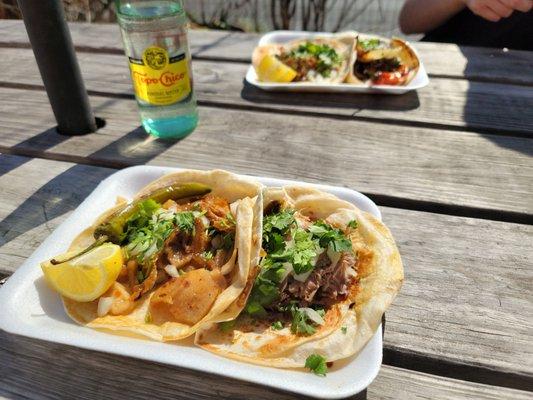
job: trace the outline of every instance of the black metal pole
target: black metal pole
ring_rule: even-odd
[[[59,133],[70,135],[80,135],[97,131],[96,123],[85,88],[66,21],[63,8],[60,0],[18,0],[26,28],[40,72],[58,125]]]

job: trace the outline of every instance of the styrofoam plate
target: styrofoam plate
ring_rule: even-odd
[[[164,343],[110,334],[83,327],[71,321],[65,313],[59,296],[46,286],[38,263],[66,250],[71,240],[86,227],[104,210],[113,206],[118,195],[131,199],[139,189],[163,175],[180,169],[148,166],[136,166],[119,171],[102,181],[91,194],[39,247],[9,279],[0,289],[0,328],[12,333],[63,344],[178,366],[234,378],[314,397],[332,399],[350,396],[365,389],[377,375],[382,361],[382,336],[380,328],[363,350],[356,356],[335,363],[325,378],[320,378],[305,370],[285,370],[247,364],[223,358],[191,345],[180,343]],[[340,187],[313,185],[336,195],[381,218],[380,212],[372,201],[358,192]],[[278,186],[296,182],[270,178],[254,178],[267,186]]]
[[[373,85],[340,83],[330,84],[304,82],[284,83],[272,83],[259,81],[254,68],[250,65],[245,78],[248,83],[267,91],[311,92],[353,93],[388,94],[403,94],[409,91],[419,89],[428,85],[429,81],[424,65],[415,49],[409,44],[420,60],[420,65],[416,75],[407,85],[403,86],[381,85]],[[259,40],[258,45],[264,45],[274,43],[286,43],[294,40],[303,39],[311,39],[316,36],[327,37],[335,36],[335,33],[319,32],[293,31],[285,31],[281,30],[267,33]]]

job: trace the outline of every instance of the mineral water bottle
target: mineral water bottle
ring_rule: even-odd
[[[143,126],[148,133],[156,137],[172,139],[181,138],[192,132],[197,124],[198,117],[192,79],[191,60],[187,37],[187,20],[181,0],[115,0],[116,9],[132,80]]]

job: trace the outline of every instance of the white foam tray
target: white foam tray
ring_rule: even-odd
[[[414,90],[420,89],[428,85],[429,79],[421,59],[417,75],[406,86],[379,85],[338,83],[332,84],[303,82],[283,83],[272,83],[259,81],[254,68],[250,65],[245,78],[248,83],[267,91],[309,92],[336,93],[347,93],[394,94],[399,95]],[[267,33],[259,40],[258,45],[264,45],[274,43],[286,43],[294,40],[303,39],[311,39],[316,36],[327,37],[336,36],[332,33],[322,32],[290,31],[279,30]],[[420,58],[416,50],[409,44],[415,53]]]
[[[163,175],[179,169],[148,166],[138,166],[121,170],[102,181],[91,194],[39,247],[9,279],[0,289],[0,328],[12,333],[48,341],[173,365],[234,378],[318,398],[332,399],[350,396],[364,390],[378,374],[382,358],[382,337],[380,328],[362,351],[356,356],[335,363],[325,378],[320,378],[305,370],[283,370],[247,364],[220,357],[189,344],[171,343],[161,343],[148,340],[113,335],[80,326],[69,319],[64,311],[59,296],[46,286],[39,263],[66,250],[72,238],[92,223],[94,218],[104,210],[114,205],[117,194],[131,199],[140,188]],[[381,219],[380,211],[371,200],[356,191],[339,187],[314,185],[354,204]],[[296,182],[270,178],[253,178],[268,186],[278,186]]]

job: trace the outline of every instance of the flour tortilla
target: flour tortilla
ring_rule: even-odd
[[[252,64],[256,70],[262,59],[267,55],[278,55],[285,51],[290,51],[308,42],[319,44],[326,44],[335,49],[337,53],[343,57],[343,61],[338,68],[339,73],[330,77],[317,77],[304,82],[327,83],[340,83],[344,81],[350,72],[356,56],[355,47],[356,32],[343,32],[330,37],[323,37],[317,36],[312,38],[295,40],[286,44],[269,44],[256,47],[252,55]],[[301,82],[293,82],[297,84]]]
[[[363,348],[377,330],[383,314],[395,297],[401,286],[403,279],[403,268],[399,253],[389,230],[373,216],[360,210],[352,204],[315,189],[301,186],[287,186],[283,188],[266,189],[264,196],[265,207],[273,200],[283,201],[287,208],[296,210],[314,218],[323,219],[337,227],[344,227],[355,218],[359,227],[350,234],[353,249],[358,256],[357,266],[359,283],[350,288],[351,295],[346,301],[342,301],[330,308],[325,315],[325,324],[317,329],[315,334],[308,336],[298,336],[291,333],[289,328],[274,330],[267,323],[243,326],[238,322],[232,331],[222,332],[217,325],[205,326],[196,333],[195,340],[196,344],[207,350],[220,355],[239,360],[262,365],[284,368],[294,368],[303,366],[307,357],[312,354],[320,354],[329,361],[339,360],[356,354]]]
[[[252,260],[259,251],[257,244],[252,245],[252,234],[257,231],[257,217],[254,222],[254,209],[260,201],[260,185],[227,172],[219,170],[206,171],[187,170],[166,175],[143,188],[134,198],[138,198],[151,193],[160,188],[181,183],[201,183],[210,187],[214,195],[224,197],[236,210],[236,232],[234,252],[230,260],[222,269],[230,271],[231,281],[229,285],[217,298],[208,314],[199,322],[192,326],[174,322],[166,322],[160,325],[146,322],[150,297],[154,291],[149,292],[136,301],[135,307],[130,314],[118,316],[108,315],[101,317],[97,316],[98,300],[86,303],[77,302],[63,297],[63,301],[67,314],[75,321],[88,327],[112,331],[122,334],[147,337],[159,341],[168,341],[181,339],[191,335],[203,324],[211,321],[230,306],[239,296],[246,286]],[[93,235],[95,227],[122,205],[107,211],[98,218],[94,225],[83,232],[73,241],[70,250],[74,250],[83,248],[94,241]]]
[[[360,80],[354,73],[355,63],[357,60],[357,41],[361,40],[376,39],[388,44],[395,48],[400,48],[401,50],[399,54],[402,64],[405,64],[409,69],[409,71],[403,82],[396,86],[404,86],[409,84],[416,75],[419,69],[420,61],[417,55],[409,43],[401,39],[394,37],[391,39],[382,37],[377,35],[359,34],[356,40],[354,48],[355,57],[354,58],[349,72],[346,77],[346,83],[359,84],[372,85],[371,80],[364,81]]]

